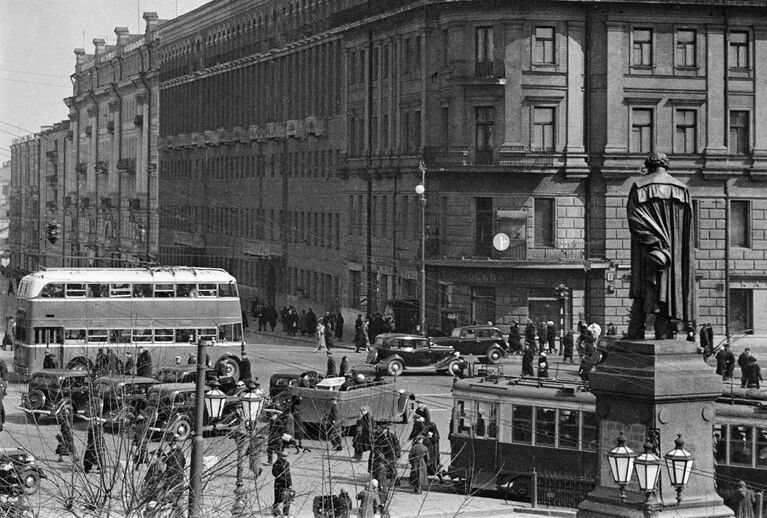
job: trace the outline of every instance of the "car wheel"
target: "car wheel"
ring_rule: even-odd
[[[183,442],[191,436],[192,429],[191,420],[186,416],[178,416],[175,421],[169,432],[169,434],[177,440]]]
[[[41,390],[34,389],[30,390],[27,396],[28,407],[33,410],[39,410],[43,408],[46,402],[45,394]]]
[[[392,360],[387,366],[387,373],[392,376],[397,376],[401,374],[404,369],[404,365],[402,361],[398,360]]]
[[[217,361],[215,366],[216,372],[223,372],[224,376],[231,377],[236,381],[239,381],[240,373],[240,367],[238,363],[234,358],[228,357],[222,357]]]
[[[39,488],[40,477],[38,472],[34,470],[26,470],[19,473],[19,478],[24,494],[29,495],[35,494]]]
[[[452,360],[448,365],[447,369],[446,374],[452,376],[459,374],[460,370],[460,360]]]
[[[496,364],[502,359],[503,355],[502,351],[498,348],[494,347],[488,351],[487,355],[488,363],[492,364]]]

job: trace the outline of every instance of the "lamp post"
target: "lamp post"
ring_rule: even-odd
[[[671,485],[676,488],[677,493],[676,502],[681,503],[681,494],[685,485],[687,485],[691,472],[694,459],[692,455],[684,449],[684,442],[680,433],[675,440],[675,448],[666,453],[664,457]]]
[[[621,430],[617,439],[618,446],[610,451],[607,455],[610,469],[613,480],[619,487],[621,500],[625,502],[626,496],[625,488],[630,480],[635,460],[637,456],[635,452],[629,448],[625,446],[625,436]]]
[[[235,496],[235,502],[232,508],[232,517],[237,518],[243,516],[245,509],[243,482],[243,445],[252,438],[253,428],[258,420],[264,403],[264,394],[257,383],[249,382],[248,391],[243,393],[240,397],[240,401],[245,429],[244,434],[239,430],[235,438],[237,449],[236,484],[234,492]]]
[[[420,231],[421,235],[420,287],[420,332],[425,336],[427,335],[426,318],[426,276],[425,265],[426,243],[425,217],[426,199],[425,179],[426,169],[422,159],[419,164],[419,169],[421,173],[421,182],[415,188],[415,192],[420,196],[421,214],[421,227]]]
[[[562,343],[563,343],[563,338],[565,333],[564,329],[565,325],[565,307],[567,299],[569,292],[569,288],[565,284],[561,283],[555,287],[557,298],[560,303],[560,333],[559,331],[560,339],[560,355],[564,354]]]
[[[203,441],[203,430],[206,407],[210,420],[220,419],[223,409],[226,395],[215,387],[205,394],[205,375],[206,367],[205,362],[206,348],[210,343],[206,340],[198,340],[195,397],[195,412],[190,469],[190,484],[188,506],[188,518],[202,518],[202,483],[204,446]]]
[[[645,492],[645,516],[653,516],[655,511],[652,499],[656,487],[661,465],[660,458],[652,452],[653,444],[648,438],[644,445],[644,453],[638,456],[635,461],[635,469],[637,476],[640,489]]]

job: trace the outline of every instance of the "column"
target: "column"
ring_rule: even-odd
[[[505,95],[504,141],[501,148],[505,152],[522,151],[523,144],[522,137],[522,111],[523,107],[522,80],[522,61],[524,49],[524,25],[519,21],[506,26],[506,42],[504,59],[505,73],[506,78]],[[460,120],[465,122],[466,116],[462,108],[463,101],[461,91],[461,105]],[[468,144],[461,139],[461,144]]]
[[[584,126],[585,122],[584,117],[584,63],[585,23],[578,21],[570,21],[568,27],[567,46],[568,44],[567,61],[567,136],[566,150],[568,154],[579,153],[584,153]]]
[[[723,26],[710,26],[706,26],[706,65],[707,75],[706,122],[707,126],[706,130],[707,140],[705,150],[705,154],[727,154],[728,150],[725,144],[725,127],[728,116],[725,112],[726,102],[726,74],[724,57],[727,50],[725,43],[725,31]]]
[[[605,153],[625,153],[628,148],[628,132],[626,123],[627,115],[626,108],[623,103],[623,76],[626,70],[625,42],[627,41],[625,24],[618,22],[607,22],[606,68],[607,72],[606,85],[607,92],[606,99],[606,108],[607,112],[606,123],[607,127]]]

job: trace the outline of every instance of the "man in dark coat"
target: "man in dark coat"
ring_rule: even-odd
[[[748,361],[746,368],[747,382],[746,387],[760,389],[760,384],[763,380],[760,367],[756,358],[751,356]]]
[[[409,480],[416,494],[421,494],[422,488],[428,483],[427,476],[427,464],[429,460],[429,454],[428,450],[423,443],[423,436],[417,436],[411,448],[409,455],[410,471]]]
[[[302,448],[304,452],[308,452],[312,451],[308,448],[303,447],[302,441],[306,438],[306,431],[301,412],[301,399],[299,398],[292,403],[290,411],[292,415],[295,435],[295,441],[296,453],[299,453]]]
[[[166,467],[164,478],[168,501],[174,506],[180,504],[181,497],[185,488],[185,474],[186,458],[177,441],[173,439],[170,444],[170,449],[164,456],[164,460]]]
[[[548,348],[550,353],[557,353],[556,345],[555,340],[556,342],[556,329],[553,322],[548,322],[547,327],[547,338]]]
[[[60,428],[60,434],[56,435],[58,442],[55,452],[58,456],[58,461],[63,462],[62,456],[71,456],[74,462],[77,462],[74,439],[72,431],[73,421],[73,416],[69,406],[62,401],[56,408],[55,416]]]
[[[90,422],[88,427],[86,448],[83,459],[83,468],[85,473],[89,473],[93,467],[101,472],[106,459],[104,457],[106,449],[103,431],[103,421],[98,417],[93,417]]]
[[[534,349],[536,345],[535,340],[536,342],[536,332],[535,327],[532,321],[528,319],[528,322],[525,328],[525,341],[528,345]]]
[[[247,381],[252,380],[251,365],[251,361],[247,356],[247,352],[242,352],[240,363],[240,381]]]
[[[57,363],[54,356],[52,352],[49,351],[45,353],[43,363],[43,369],[57,369]]]
[[[339,369],[338,375],[342,377],[345,376],[349,369],[347,357],[343,355]]]
[[[326,377],[337,377],[338,373],[334,356],[333,356],[331,351],[327,350],[327,364]]]
[[[564,336],[562,341],[563,357],[563,362],[565,362],[569,359],[570,363],[573,363],[574,336],[574,334],[570,329]]]
[[[282,505],[281,514],[288,517],[290,509],[292,484],[292,479],[290,469],[290,465],[283,451],[279,451],[275,462],[272,467],[272,474],[274,477],[274,502],[272,506],[273,515],[279,516],[280,510],[280,505]]]
[[[344,324],[343,314],[339,311],[335,316],[335,336],[336,340],[340,343],[343,338]]]
[[[280,415],[273,415],[271,418],[267,441],[267,463],[272,465],[273,459],[273,455],[282,450],[283,448],[283,441],[282,437],[284,432],[280,420]]]
[[[509,331],[509,344],[511,351],[515,354],[521,354],[522,348],[520,332],[517,322],[513,322],[510,326]]]
[[[427,463],[427,474],[433,476],[439,475],[440,471],[439,439],[435,437],[433,431],[429,431],[423,440],[423,444],[427,449],[429,453],[429,459]]]
[[[330,407],[326,416],[324,426],[325,424],[325,437],[331,444],[336,451],[342,451],[342,440],[340,430],[341,423],[339,421],[338,401],[334,399],[331,402]]]
[[[278,317],[278,313],[276,309],[271,305],[265,309],[266,318],[267,322],[268,322],[272,332],[274,332],[277,323]]]
[[[355,453],[353,459],[356,462],[361,461],[363,453],[371,450],[373,442],[373,435],[375,427],[375,423],[371,415],[368,407],[364,406],[360,409],[360,417],[357,421],[355,435],[353,441],[353,445]]]
[[[667,172],[670,166],[668,157],[663,153],[653,152],[644,162],[646,174],[636,180],[630,189],[627,205],[627,211],[631,242],[631,275],[630,296],[633,300],[627,338],[644,338],[646,315],[655,314],[655,339],[673,339],[673,321],[689,322],[692,318],[694,271],[693,259],[694,247],[692,229],[692,205],[688,188],[685,184],[674,178]]]
[[[128,351],[126,354],[126,359],[124,365],[124,370],[123,368],[124,374],[133,375],[136,364],[132,352]]]
[[[142,347],[140,350],[137,360],[137,376],[142,377],[152,377],[152,360],[151,355],[148,350]]]
[[[730,348],[729,344],[725,344],[723,348],[716,354],[717,367],[716,374],[721,375],[723,380],[727,380],[732,378],[735,363],[736,363],[735,357]]]
[[[533,368],[534,353],[533,352],[533,346],[529,344],[525,344],[524,349],[522,361],[522,376],[536,376]]]
[[[541,352],[538,359],[538,378],[549,378],[548,367],[548,360],[546,352]]]
[[[738,357],[737,363],[741,370],[741,388],[745,388],[749,380],[748,365],[752,356],[749,348],[745,348],[743,352]]]

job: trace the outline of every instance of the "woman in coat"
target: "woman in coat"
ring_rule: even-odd
[[[325,325],[322,319],[320,319],[316,329],[318,342],[316,347],[314,351],[315,353],[321,350],[328,351],[326,344],[325,337],[326,333],[325,332]]]
[[[355,453],[353,459],[356,463],[360,461],[364,452],[371,450],[373,442],[374,422],[368,407],[364,406],[360,410],[360,417],[357,421],[355,435],[353,441],[353,445]]]
[[[106,450],[103,432],[103,424],[100,418],[94,417],[89,424],[87,435],[87,441],[86,448],[83,460],[84,473],[89,473],[93,467],[101,471],[105,460],[104,455]]]
[[[436,475],[439,471],[439,439],[435,437],[433,432],[429,431],[423,441],[423,445],[428,449],[429,457],[427,464],[427,475]]]
[[[755,518],[754,506],[755,500],[755,492],[748,488],[747,484],[742,480],[738,482],[738,487],[734,494],[734,499],[736,503],[735,514],[736,518]]]
[[[303,420],[301,413],[301,403],[300,399],[297,399],[292,403],[290,412],[292,415],[295,434],[295,441],[296,453],[300,453],[301,448],[305,452],[310,452],[311,450],[303,447],[302,441],[304,440],[306,435]]]
[[[415,440],[409,454],[410,472],[409,479],[410,483],[413,487],[416,494],[421,494],[422,488],[428,483],[427,476],[427,464],[429,460],[429,454],[428,450],[423,443],[423,436],[418,436]]]
[[[338,376],[343,377],[345,376],[348,371],[349,368],[348,363],[347,356],[343,356],[339,367],[339,371]]]
[[[58,461],[63,462],[63,456],[71,456],[76,463],[76,456],[74,440],[72,430],[72,414],[68,405],[60,404],[55,414],[58,423],[60,428],[60,434],[56,435],[58,442],[55,452],[58,456]]]

